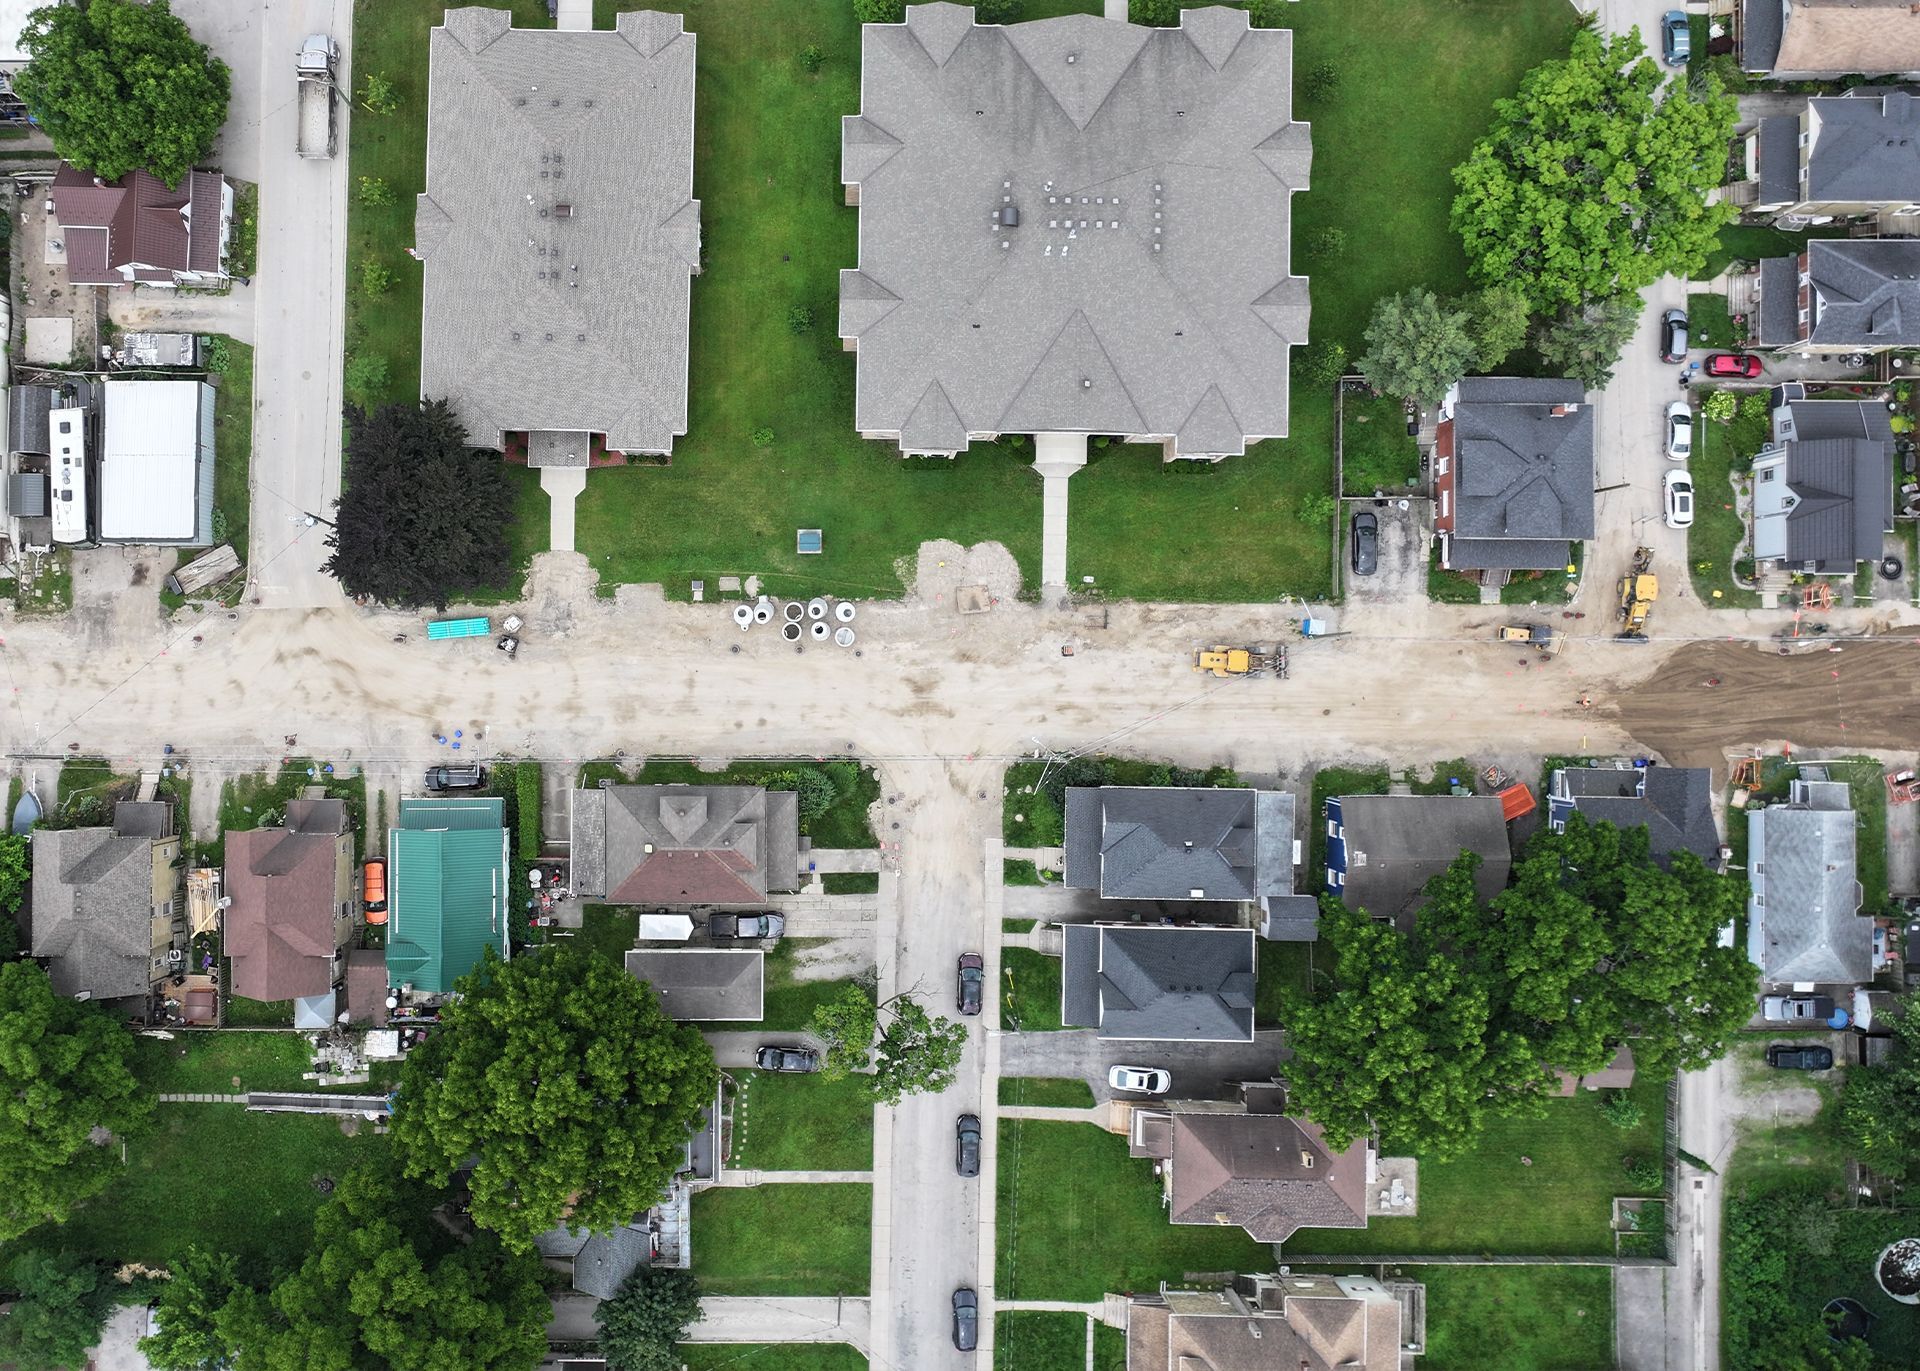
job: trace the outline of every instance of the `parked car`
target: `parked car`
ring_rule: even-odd
[[[1690,456],[1694,429],[1692,411],[1684,401],[1673,401],[1667,407],[1666,455],[1670,460],[1685,461]]]
[[[1777,1069],[1798,1070],[1830,1070],[1835,1063],[1832,1050],[1824,1046],[1788,1044],[1772,1044],[1765,1050],[1765,1058],[1769,1066]]]
[[[1677,309],[1670,309],[1663,314],[1661,334],[1661,358],[1663,362],[1676,363],[1684,360],[1689,347],[1688,318],[1684,311]]]
[[[1664,14],[1661,21],[1662,53],[1666,65],[1677,68],[1687,65],[1690,57],[1690,31],[1688,17],[1684,11],[1672,10]]]
[[[754,940],[777,939],[784,933],[784,916],[774,911],[747,914],[715,913],[708,917],[708,935],[714,940]]]
[[[1374,575],[1377,570],[1378,520],[1374,513],[1362,511],[1352,517],[1350,542],[1352,571],[1355,575],[1364,576]]]
[[[984,960],[980,954],[970,953],[960,956],[958,963],[957,1009],[963,1015],[978,1015],[982,1009],[984,974]]]
[[[477,789],[485,784],[487,774],[485,766],[475,765],[444,765],[427,768],[425,775],[425,787],[433,791],[465,789]]]
[[[963,1287],[954,1292],[952,1299],[952,1333],[954,1345],[958,1350],[971,1351],[977,1347],[978,1302],[976,1293],[972,1289]]]
[[[1154,1095],[1165,1095],[1171,1088],[1171,1074],[1164,1069],[1122,1065],[1115,1065],[1109,1070],[1108,1081],[1110,1088],[1116,1091]]]
[[[1761,358],[1751,354],[1729,353],[1713,353],[1705,359],[1704,369],[1706,376],[1717,378],[1755,379],[1761,375],[1763,364]]]
[[[1663,487],[1666,527],[1685,530],[1694,522],[1694,501],[1692,481],[1685,470],[1671,469],[1666,472]]]
[[[956,1154],[957,1173],[963,1177],[978,1177],[980,1170],[981,1124],[979,1117],[972,1114],[962,1114],[957,1121]]]
[[[1775,995],[1762,998],[1762,1014],[1764,1019],[1771,1022],[1826,1022],[1833,1017],[1835,1005],[1833,999],[1827,996],[1797,996]]]
[[[754,1060],[757,1068],[764,1071],[787,1073],[811,1073],[819,1070],[819,1057],[817,1052],[800,1046],[768,1045],[757,1049]]]
[[[387,897],[386,864],[383,857],[370,857],[363,863],[363,888],[362,901],[366,924],[376,926],[387,923]]]

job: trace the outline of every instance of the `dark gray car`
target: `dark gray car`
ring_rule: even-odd
[[[1363,511],[1353,515],[1350,540],[1351,550],[1351,566],[1355,575],[1365,576],[1372,575],[1377,571],[1378,519],[1373,513]]]
[[[962,1114],[957,1121],[956,1164],[958,1174],[963,1177],[978,1177],[980,1170],[981,1121],[975,1114]]]
[[[760,1070],[789,1073],[811,1073],[819,1070],[819,1057],[817,1052],[800,1046],[780,1045],[767,1045],[759,1048],[755,1055],[755,1064]]]
[[[425,785],[428,790],[438,791],[480,788],[486,782],[486,768],[478,765],[443,765],[428,768],[425,774]]]
[[[953,1340],[956,1348],[963,1351],[973,1351],[977,1344],[978,1303],[976,1294],[971,1288],[960,1288],[952,1295],[953,1323]]]

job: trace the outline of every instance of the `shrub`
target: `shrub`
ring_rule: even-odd
[[[799,61],[804,70],[810,73],[817,73],[823,64],[825,59],[822,49],[817,45],[810,44],[799,53]]]
[[[229,521],[225,510],[216,506],[212,512],[210,521],[211,535],[215,543],[223,542],[227,539],[229,531]]]
[[[368,408],[389,380],[389,364],[382,355],[361,353],[349,357],[345,365],[344,384],[348,399],[363,408]]]
[[[398,99],[392,82],[381,73],[371,72],[364,75],[359,100],[360,105],[370,113],[382,115],[392,114],[398,107]]]
[[[383,178],[362,176],[358,178],[358,196],[361,203],[368,206],[387,206],[394,203],[394,191]]]
[[[541,820],[542,788],[541,768],[539,762],[521,762],[516,765],[515,778],[515,792],[517,803],[518,847],[520,858],[530,863],[538,860],[543,841]]]
[[[1323,61],[1312,67],[1301,80],[1301,92],[1307,101],[1317,103],[1328,101],[1337,94],[1341,81],[1341,71],[1337,64],[1331,61]]]
[[[1312,344],[1296,355],[1296,366],[1303,381],[1313,385],[1331,385],[1346,373],[1348,365],[1348,355],[1345,346],[1337,341],[1327,340]]]
[[[1739,398],[1733,391],[1715,391],[1706,397],[1701,406],[1702,413],[1707,419],[1722,423],[1729,423],[1735,416],[1739,403]]]
[[[231,366],[231,351],[228,339],[222,335],[213,335],[207,339],[204,351],[204,363],[207,370],[215,374],[225,374]]]
[[[903,21],[906,0],[853,0],[853,7],[856,19],[862,23],[898,23]]]
[[[1131,23],[1150,26],[1173,27],[1179,25],[1182,0],[1130,0],[1127,17]]]
[[[391,287],[395,279],[392,271],[374,257],[369,256],[362,259],[361,267],[361,285],[365,294],[371,297],[381,296]]]
[[[1662,1187],[1664,1179],[1663,1169],[1657,1162],[1632,1156],[1623,1158],[1623,1168],[1629,1188],[1640,1195],[1656,1192]]]
[[[1299,507],[1299,516],[1303,522],[1311,524],[1323,524],[1332,519],[1337,505],[1335,499],[1330,493],[1316,492],[1308,495],[1301,500]]]
[[[787,321],[790,332],[796,335],[803,335],[810,332],[814,328],[815,318],[812,308],[800,305],[794,305],[788,310]]]
[[[1308,256],[1323,259],[1336,259],[1345,255],[1347,248],[1347,236],[1344,230],[1338,227],[1328,226],[1318,230],[1308,239]]]
[[[1638,1103],[1624,1091],[1609,1091],[1602,1107],[1602,1113],[1609,1123],[1622,1130],[1629,1130],[1639,1127],[1644,1119],[1644,1111]]]
[[[258,212],[258,189],[254,183],[240,183],[236,187],[226,266],[232,276],[249,279],[255,271],[257,252]]]
[[[807,831],[811,822],[826,813],[838,799],[839,789],[824,769],[798,768],[768,775],[763,782],[767,789],[791,790],[796,793],[799,822],[802,832]]]
[[[769,426],[760,426],[751,431],[749,437],[752,444],[757,447],[762,448],[770,447],[775,441],[774,430]]]
[[[1763,420],[1771,417],[1766,391],[1753,391],[1742,395],[1739,401],[1739,413],[1742,418],[1750,420]]]

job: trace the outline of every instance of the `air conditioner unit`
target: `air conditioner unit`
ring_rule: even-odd
[[[184,961],[184,953],[182,949],[176,948],[171,948],[168,952],[167,959],[170,964],[178,965]]]

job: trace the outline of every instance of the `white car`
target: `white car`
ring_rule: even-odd
[[[1667,527],[1677,529],[1689,528],[1694,523],[1694,492],[1690,477],[1686,471],[1672,468],[1665,475],[1663,486],[1665,521]]]
[[[1140,1093],[1150,1095],[1163,1095],[1169,1091],[1171,1086],[1170,1073],[1163,1069],[1116,1065],[1109,1070],[1108,1082],[1111,1089],[1122,1092]]]
[[[1676,401],[1669,404],[1666,413],[1666,455],[1670,460],[1685,461],[1690,457],[1694,429],[1692,412],[1685,402]]]

